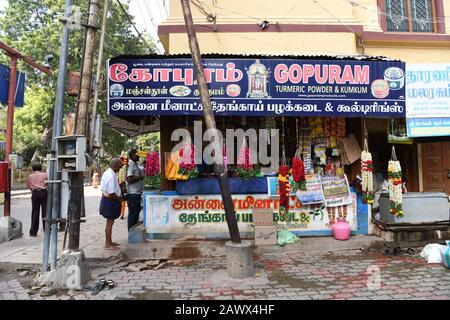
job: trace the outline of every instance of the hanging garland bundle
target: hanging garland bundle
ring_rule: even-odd
[[[147,176],[155,176],[159,174],[160,172],[160,161],[159,152],[155,151],[154,151],[147,153],[146,160],[146,166],[145,171]]]
[[[362,193],[363,193],[362,197],[363,203],[373,204],[374,200],[373,189],[373,168],[372,155],[368,151],[364,150],[361,155],[361,165],[362,187]]]
[[[237,173],[239,177],[246,180],[251,178],[255,176],[256,174],[256,169],[255,171],[254,166],[251,162],[251,151],[246,142],[244,138],[242,147],[241,147],[238,160]]]
[[[292,161],[292,167],[293,187],[293,191],[296,192],[300,190],[306,191],[305,167],[301,157],[302,149],[300,145],[299,128],[298,119],[296,119],[296,130],[297,148],[296,152]]]
[[[292,174],[294,183],[293,187],[293,191],[295,192],[299,190],[307,191],[306,190],[306,184],[305,173],[304,164],[300,157],[297,154],[292,160]]]
[[[199,172],[198,171],[197,165],[195,163],[196,153],[196,149],[194,144],[190,144],[192,145],[187,145],[184,147],[180,149],[179,154],[180,159],[179,160],[179,169],[178,173],[186,176],[189,178],[195,178],[197,177]]]
[[[289,206],[289,196],[290,192],[289,177],[289,172],[290,168],[286,165],[281,165],[279,168],[278,181],[280,193],[280,213],[283,214],[288,212]]]
[[[389,161],[388,170],[389,192],[390,200],[390,212],[398,217],[403,217],[402,200],[402,176],[401,167],[399,161],[392,160]]]

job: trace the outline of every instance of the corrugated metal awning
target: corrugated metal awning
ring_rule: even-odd
[[[105,126],[129,137],[135,137],[139,135],[154,132],[160,131],[160,122],[159,117],[120,117],[109,116],[102,122]]]

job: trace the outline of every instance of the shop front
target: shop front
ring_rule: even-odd
[[[361,174],[361,153],[370,149],[364,119],[371,119],[375,122],[405,117],[405,66],[402,62],[376,57],[316,57],[228,56],[204,56],[203,61],[217,127],[223,135],[221,146],[241,237],[252,238],[254,234],[254,210],[262,209],[273,213],[273,222],[278,230],[287,230],[299,235],[332,235],[331,226],[341,218],[349,223],[354,234],[368,234],[371,217],[370,204],[373,200],[373,191],[369,186],[368,175]],[[125,56],[108,60],[108,114],[136,124],[146,125],[158,118],[161,130],[161,171],[164,178],[160,190],[148,190],[144,192],[144,223],[150,239],[194,237],[217,238],[228,238],[229,234],[217,179],[212,164],[207,161],[210,145],[202,118],[202,109],[191,59],[187,56],[151,56],[139,57]],[[371,162],[363,157],[363,172],[371,172]],[[363,185],[361,189],[359,177],[363,177]],[[188,139],[179,132],[187,133]]]

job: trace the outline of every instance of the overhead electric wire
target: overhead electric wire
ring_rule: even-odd
[[[134,28],[138,35],[144,42],[149,48],[151,51],[152,54],[154,50],[153,50],[152,46],[150,46],[146,40],[138,30],[135,25],[128,13],[126,9],[125,9],[120,1],[121,0],[117,0],[118,3],[120,7],[126,16],[128,20]]]
[[[333,13],[329,10],[318,3],[317,0],[312,0],[313,2],[314,3],[320,8],[336,19],[339,23],[343,23],[346,28],[351,32],[356,34],[358,32],[356,32],[350,27],[346,24],[342,22],[340,18],[338,17]]]
[[[378,13],[382,15],[388,17],[390,17],[393,16],[385,11],[379,10],[379,8],[376,10],[369,9],[369,8],[361,4],[354,0],[343,0],[345,1],[354,7],[359,7],[367,11],[373,12],[374,13]],[[416,22],[420,22],[424,21],[429,22],[443,22],[446,20],[450,19],[450,16],[433,17],[430,19],[418,19],[410,17],[403,16],[401,17],[405,20],[410,20]]]

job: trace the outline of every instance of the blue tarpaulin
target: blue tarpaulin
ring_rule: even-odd
[[[0,64],[0,103],[8,103],[9,76],[9,67],[4,65]],[[25,74],[21,73],[22,72],[17,72],[16,86],[15,97],[15,103],[14,105],[21,108],[24,104],[25,79]]]
[[[210,93],[213,111],[218,115],[237,116],[306,116],[343,117],[383,117],[388,118],[405,116],[405,63],[399,61],[367,59],[334,59],[319,57],[315,60],[311,58],[255,57],[219,57],[203,59],[205,75]],[[203,110],[197,86],[194,67],[190,58],[172,58],[118,57],[108,61],[108,111],[110,115],[120,116],[171,115],[201,115]]]
[[[177,181],[176,186],[176,191],[178,195],[212,194],[219,194],[221,193],[219,184],[217,179],[205,178],[196,178],[183,181]],[[247,180],[239,178],[228,178],[230,190],[230,194],[267,194],[267,177],[255,177]]]

